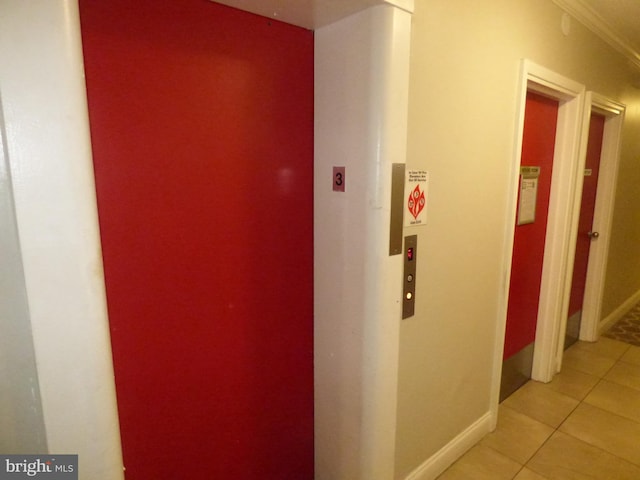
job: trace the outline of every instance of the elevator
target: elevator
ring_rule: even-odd
[[[313,32],[211,2],[163,2],[143,1],[80,2],[80,10],[98,207],[124,463],[128,477],[143,479],[170,478],[313,479]]]

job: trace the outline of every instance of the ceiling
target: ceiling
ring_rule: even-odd
[[[640,69],[640,0],[551,0],[580,22],[596,33],[625,56]],[[378,4],[391,3],[412,12],[414,0],[214,0],[216,2],[309,29],[315,29],[327,25],[356,12]]]
[[[288,23],[312,30],[335,22],[340,19],[375,5],[390,3],[406,10],[413,11],[414,0],[214,0],[215,2]]]
[[[597,34],[629,59],[635,65],[640,69],[640,0],[552,0],[575,18]]]

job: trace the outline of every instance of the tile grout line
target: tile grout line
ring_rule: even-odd
[[[615,415],[626,420],[640,424],[640,423],[634,420],[598,407],[585,402],[585,400],[593,390],[595,390],[600,383],[607,380],[604,378],[621,360],[631,346],[631,344],[624,352],[602,376],[598,376],[599,380],[588,391],[575,407],[571,411],[551,434],[529,458],[519,471],[518,475],[525,467],[533,471],[537,474],[544,477],[544,476],[528,465],[531,460],[548,442],[555,433],[560,433],[568,436],[578,441],[586,444],[606,454],[611,455],[616,458],[634,465],[640,466],[611,452],[607,451],[596,445],[590,443],[567,432],[560,431],[560,429],[574,412],[583,404],[587,405],[594,408],[598,408],[610,414]],[[610,382],[614,384],[618,382]]]
[[[552,430],[543,442],[522,462],[513,458],[491,445],[484,445],[484,447],[504,457],[517,465],[518,469],[510,478],[515,479],[526,469],[545,479],[550,480],[547,476],[531,467],[531,462],[556,434],[560,434],[597,450],[621,461],[640,467],[640,463],[636,463],[604,449],[572,434],[560,430],[581,405],[601,410],[607,413],[637,424],[640,422],[611,411],[590,404],[585,401],[604,381],[634,390],[639,391],[640,389],[611,380],[605,378],[619,363],[640,368],[640,364],[624,361],[623,358],[634,346],[625,342],[613,339],[615,342],[626,343],[626,347],[617,358],[591,351],[590,354],[611,359],[614,363],[599,375],[571,367],[577,372],[597,378],[596,382],[577,398],[558,390],[552,389],[556,394],[573,399],[577,404],[565,415],[557,426],[550,425],[516,408],[506,405],[502,406],[528,418],[533,421],[547,426]]]
[[[545,478],[549,478],[529,466],[530,462],[535,456],[549,441],[557,432],[571,437],[580,442],[582,442],[601,451],[624,461],[628,461],[619,456],[606,451],[599,447],[589,443],[568,433],[560,431],[560,429],[574,412],[584,403],[590,406],[592,405],[585,403],[585,400],[594,389],[605,379],[604,377],[616,366],[631,347],[630,344],[619,357],[614,362],[601,376],[597,376],[598,380],[582,397],[575,406],[565,417],[557,427],[550,427],[555,429],[553,431],[537,449],[533,452],[511,480],[515,478],[526,468]],[[533,420],[537,420],[522,412],[519,412]],[[561,392],[556,392],[563,395]],[[626,418],[619,415],[622,418]]]

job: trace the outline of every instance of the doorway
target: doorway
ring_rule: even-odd
[[[529,380],[532,368],[544,255],[545,240],[550,197],[559,103],[558,101],[529,90],[526,95],[526,102],[518,197],[518,208],[515,221],[516,225],[514,237],[504,349],[503,366],[503,376],[500,398],[504,399]]]
[[[579,339],[587,275],[590,245],[598,239],[600,234],[593,225],[603,140],[605,121],[605,116],[596,112],[591,112],[588,128],[588,136],[578,226],[574,263],[569,301],[569,309],[564,344],[565,350]]]
[[[495,406],[519,386],[508,386],[510,377],[514,377],[510,363],[515,365],[521,383],[524,377],[548,382],[559,369],[561,358],[557,352],[558,340],[564,325],[562,314],[564,304],[568,259],[570,248],[572,210],[576,188],[579,140],[584,97],[584,86],[525,59],[522,64],[521,96],[513,166],[511,223],[513,227],[507,233],[504,263],[507,277],[503,299],[504,330],[498,335],[503,341],[496,347]],[[532,97],[543,97],[549,106],[557,105],[557,112],[549,116],[556,119],[552,153],[552,163],[544,168],[553,170],[550,181],[546,222],[538,209],[538,191],[542,196],[546,179],[542,177],[542,165],[527,165],[523,161],[526,110]],[[527,249],[523,249],[524,263],[534,273],[522,275],[528,281],[527,293],[535,292],[526,304],[535,311],[522,331],[511,328],[508,311],[523,299],[510,299],[513,270],[519,264],[514,250],[518,228],[537,223],[544,231],[542,238],[537,234],[537,250],[542,252],[542,260],[538,256],[536,268],[530,268],[535,262],[526,260]],[[521,350],[528,361],[511,360]],[[514,289],[519,282],[516,274]]]
[[[116,0],[101,3],[80,0],[80,7],[97,196],[124,463],[128,477],[144,480],[161,478],[312,479],[313,475],[313,32],[210,2],[169,2]]]
[[[579,339],[585,341],[597,341],[600,333],[609,327],[601,317],[605,277],[615,197],[615,188],[617,181],[621,132],[625,114],[625,106],[594,92],[587,92],[585,103],[585,126],[594,114],[602,117],[602,142],[592,227],[591,232],[598,232],[598,236],[590,242],[588,257],[580,324],[579,329]],[[583,152],[580,157],[585,158],[588,147],[587,128],[585,128],[582,144]]]

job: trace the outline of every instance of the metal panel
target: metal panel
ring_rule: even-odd
[[[414,315],[415,304],[416,282],[417,247],[417,235],[413,235],[405,237],[404,262],[403,295],[403,311],[402,318],[405,319]]]
[[[512,394],[523,385],[528,382],[531,377],[533,361],[534,343],[530,343],[520,351],[508,359],[503,362],[499,402],[501,402]]]
[[[405,173],[405,164],[395,162],[392,166],[391,204],[390,211],[390,230],[389,255],[396,255],[402,253],[403,231],[403,213]]]

